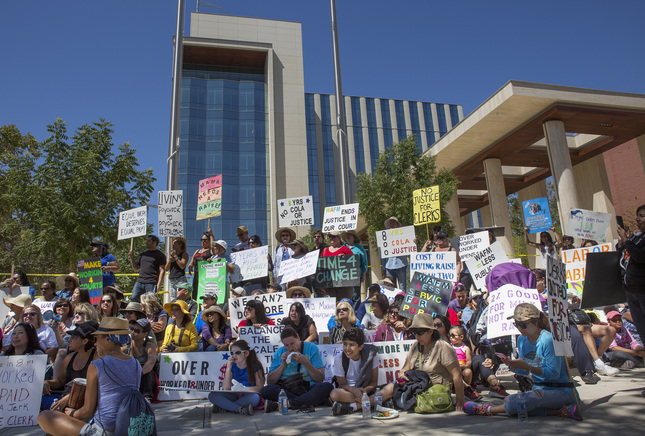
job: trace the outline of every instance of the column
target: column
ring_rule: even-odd
[[[449,216],[452,223],[455,228],[455,235],[460,236],[465,234],[465,228],[463,224],[463,221],[460,216],[460,212],[457,193],[455,192],[448,203],[447,202],[444,209],[445,213]]]
[[[497,238],[508,255],[513,256],[514,253],[508,207],[505,188],[500,159],[496,158],[490,158],[483,161],[487,188],[488,192],[490,215],[493,227],[504,227],[505,236]]]

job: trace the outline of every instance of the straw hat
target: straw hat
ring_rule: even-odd
[[[301,239],[293,239],[290,243],[289,245],[292,246],[296,245],[300,246],[302,253],[304,254],[308,253],[308,248]]]
[[[192,314],[189,312],[187,303],[185,301],[181,300],[176,300],[176,301],[164,304],[164,310],[166,310],[170,315],[172,308],[172,306],[175,305],[179,306],[182,312],[188,317],[188,319],[189,323],[192,319]]]
[[[121,309],[119,312],[123,314],[127,311],[139,312],[140,313],[145,316],[146,316],[146,314],[143,308],[142,304],[141,304],[137,302],[129,302],[126,307],[125,309]]]
[[[104,289],[104,293],[107,291],[112,290],[116,293],[121,295],[121,299],[123,299],[124,293],[125,293],[122,287],[115,283],[109,286],[106,286]]]
[[[214,305],[202,311],[201,315],[201,319],[206,323],[208,322],[207,315],[210,313],[217,313],[222,317],[225,319],[227,318],[226,315],[220,307],[216,305]]]
[[[386,229],[390,229],[391,227],[389,224],[390,221],[396,221],[396,222],[400,228],[401,224],[397,217],[393,216],[391,216],[391,217],[385,220],[384,223],[384,228]]]
[[[288,298],[292,298],[292,294],[297,290],[302,292],[305,296],[305,298],[310,298],[311,296],[311,291],[305,287],[299,286],[293,286],[286,290],[286,297]]]
[[[392,280],[389,278],[387,277],[383,279],[378,281],[377,283],[382,286],[386,286],[390,287],[395,288],[396,286]]]
[[[32,300],[29,294],[21,294],[15,297],[5,298],[3,299],[5,305],[10,308],[12,304],[23,308],[27,306],[32,304]]]
[[[101,321],[97,330],[91,334],[96,335],[129,335],[129,325],[128,321],[122,318],[110,317],[104,317]]]
[[[532,304],[528,303],[521,303],[516,306],[513,315],[507,318],[509,320],[513,319],[517,321],[528,321],[532,319],[540,318],[540,312],[537,307]]]
[[[246,226],[242,225],[242,226],[237,227],[236,232],[238,236],[244,233],[248,233],[248,230]]]
[[[283,231],[287,231],[290,235],[290,241],[292,241],[296,238],[296,234],[294,230],[290,228],[279,228],[276,232],[275,234],[275,238],[281,243],[282,241],[280,237],[280,236]]]
[[[79,279],[75,273],[69,273],[68,275],[64,276],[60,276],[56,278],[56,284],[59,289],[64,289],[65,287],[65,281],[67,278],[71,278],[75,283],[75,287],[78,287],[80,283]]]
[[[331,236],[339,236],[341,240],[341,242],[344,242],[344,232],[338,231],[331,231],[326,233],[328,234],[326,235]]]
[[[424,329],[428,329],[435,330],[433,318],[429,313],[418,313],[414,318],[409,328],[412,329],[417,328]]]
[[[349,230],[347,231],[342,233],[341,238],[346,241],[347,239],[347,235],[351,235],[354,236],[355,241],[353,242],[358,243],[360,243],[360,238],[356,230]]]

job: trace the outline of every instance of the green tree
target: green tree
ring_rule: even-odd
[[[526,257],[527,251],[524,228],[525,226],[522,211],[521,202],[519,201],[518,194],[515,193],[508,196],[507,198],[510,222],[512,233],[512,239],[515,255],[520,256],[524,265],[528,267],[528,261]]]

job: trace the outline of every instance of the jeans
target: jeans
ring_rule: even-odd
[[[571,341],[573,353],[573,359],[580,374],[582,375],[587,371],[595,371],[593,359],[587,346],[582,336],[575,326],[572,324],[570,329],[571,335]]]
[[[616,350],[618,351],[607,351],[605,354],[606,357],[612,365],[618,367],[628,360],[633,362],[636,367],[642,367],[644,363],[643,357],[637,356],[622,351]]]
[[[357,308],[361,301],[361,286],[359,285],[360,286],[355,286],[353,290],[352,302],[352,306]]]
[[[637,294],[626,291],[627,300],[632,317],[633,323],[636,327],[641,338],[645,340],[645,294],[641,293]]]
[[[251,296],[253,291],[256,290],[263,290],[263,286],[260,284],[248,283],[241,286],[244,288],[246,297],[247,296]]]
[[[405,292],[407,291],[407,266],[401,268],[395,269],[386,269],[386,275],[393,277],[396,281],[397,287]]]
[[[131,301],[139,303],[141,295],[145,293],[151,293],[155,292],[156,288],[156,284],[147,284],[136,282],[132,292],[132,296]]]
[[[543,389],[535,389],[525,393],[526,408],[529,415],[540,416],[546,416],[546,409],[559,409],[563,406],[571,404],[575,402],[575,397],[571,390],[567,390],[551,389],[547,390]],[[505,410],[508,415],[517,415],[517,398],[518,394],[513,394],[505,398],[504,404]]]
[[[486,356],[482,355],[473,355],[472,358],[472,368],[475,375],[474,380],[476,380],[477,373],[479,373],[482,381],[487,382],[489,377],[494,376],[496,371],[496,367],[491,368],[483,365],[484,361],[486,360]]]
[[[300,396],[297,396],[289,392],[285,391],[289,400],[290,405],[292,409],[300,409],[306,406],[313,406],[320,405],[328,399],[333,387],[332,383],[317,383],[312,386],[308,392]],[[262,390],[260,394],[267,400],[277,401],[282,387],[278,385],[267,385]]]
[[[259,394],[255,393],[243,393],[245,394],[234,392],[211,392],[208,396],[209,401],[216,406],[227,411],[237,413],[240,407],[243,406],[251,405],[255,408],[259,404],[261,399]]]
[[[169,291],[170,301],[174,301],[176,300],[177,290],[177,284],[186,282],[186,277],[183,277],[179,278],[169,279]]]

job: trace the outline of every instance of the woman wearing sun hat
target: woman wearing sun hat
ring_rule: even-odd
[[[287,286],[280,284],[282,276],[280,270],[281,263],[291,258],[294,254],[294,252],[290,246],[290,243],[296,238],[296,234],[294,230],[290,228],[280,228],[275,232],[275,237],[278,242],[278,244],[275,250],[273,258],[273,278],[274,278],[273,282],[281,285],[284,292]]]
[[[164,309],[169,313],[174,322],[166,327],[166,331],[164,341],[160,351],[165,353],[172,352],[195,352],[198,348],[198,334],[195,325],[191,322],[192,316],[188,309],[187,303],[181,299],[174,302],[165,304]]]
[[[202,342],[204,351],[226,351],[232,338],[232,332],[230,327],[227,323],[227,317],[223,310],[218,305],[213,305],[202,311],[201,317],[204,322],[201,330]]]
[[[8,335],[18,323],[22,322],[23,318],[22,315],[24,307],[32,304],[32,298],[27,294],[21,294],[15,297],[7,298],[2,299],[4,303],[14,315],[11,317],[7,316],[2,324],[2,330],[3,346],[10,345],[6,339]]]
[[[70,273],[65,276],[58,276],[56,279],[56,285],[60,290],[55,294],[59,298],[65,298],[71,300],[73,294],[75,290],[79,287],[80,283],[78,276],[74,273]]]

